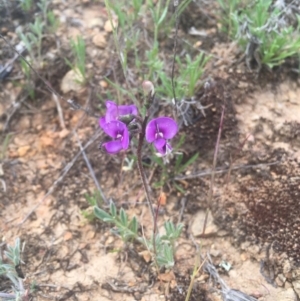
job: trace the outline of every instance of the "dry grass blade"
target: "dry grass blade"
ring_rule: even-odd
[[[77,133],[75,130],[74,133],[83,156],[94,182],[100,194],[103,201],[104,201],[108,206],[109,202],[106,198],[101,188],[97,179],[96,178],[95,174],[91,165],[88,158],[87,157],[84,149],[81,143]],[[98,206],[100,205],[99,203]]]

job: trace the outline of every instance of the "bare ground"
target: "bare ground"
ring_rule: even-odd
[[[181,150],[187,158],[198,151],[201,155],[191,168],[177,180],[186,190],[185,196],[166,186],[167,203],[159,218],[160,227],[165,220],[181,220],[185,225],[176,256],[176,265],[172,273],[166,271],[157,279],[153,268],[139,246],[126,246],[116,237],[110,233],[108,225],[97,221],[89,222],[81,212],[89,207],[84,194],[92,194],[96,187],[79,147],[74,130],[83,146],[96,134],[97,138],[85,151],[96,177],[106,196],[114,199],[119,207],[123,206],[130,215],[137,215],[146,232],[151,230],[151,218],[145,204],[141,183],[135,170],[122,171],[122,156],[109,156],[97,150],[102,138],[96,119],[88,116],[83,112],[71,110],[68,102],[60,101],[65,127],[58,113],[58,106],[41,81],[36,79],[36,101],[25,98],[26,92],[14,83],[20,76],[20,69],[17,65],[10,76],[1,83],[0,98],[1,138],[10,137],[8,147],[0,166],[0,177],[3,187],[0,191],[0,235],[3,242],[12,244],[17,236],[26,243],[22,257],[25,264],[21,266],[27,288],[35,281],[36,288],[31,300],[184,300],[197,254],[195,242],[201,245],[202,257],[209,253],[221,276],[228,286],[264,301],[286,301],[300,299],[299,240],[300,223],[299,216],[299,79],[292,76],[288,65],[272,72],[263,69],[259,75],[247,69],[236,46],[225,39],[203,9],[196,14],[194,10],[188,10],[180,26],[180,40],[186,37],[213,55],[206,71],[210,85],[208,90],[199,89],[197,98],[205,108],[205,117],[198,111],[199,120],[192,125],[181,130],[188,136]],[[111,33],[105,27],[107,16],[103,4],[85,1],[70,5],[54,2],[54,11],[63,20],[55,37],[51,34],[45,38],[44,54],[49,66],[40,72],[54,88],[63,94],[61,85],[67,71],[63,58],[67,56],[67,40],[81,33],[87,40],[87,49],[90,61],[88,67],[94,76],[85,88],[79,87],[77,92],[65,92],[64,98],[72,97],[98,114],[97,95],[106,95],[108,88],[102,79],[111,69],[116,74],[120,73],[117,57],[110,53],[113,46]],[[207,273],[201,272],[196,280],[191,300],[222,300],[219,290]],[[211,168],[222,110],[225,104],[225,114],[217,166],[225,172],[216,175],[213,200],[208,202],[210,174],[201,175]],[[14,45],[17,41],[13,24],[1,24],[1,31]],[[190,37],[184,30],[192,25],[207,32],[205,37]],[[14,55],[11,50],[1,39],[1,60],[5,62]],[[206,208],[211,210],[205,237],[201,236]],[[10,290],[10,283],[0,278],[0,291]],[[26,23],[29,17],[12,14],[16,21]],[[232,265],[228,273],[218,265],[224,261]],[[94,37],[101,34],[105,35],[101,47]],[[20,224],[35,205],[39,205],[24,223]],[[158,177],[160,170],[156,168],[152,182]],[[56,49],[55,42],[60,41],[62,46]],[[16,103],[21,103],[15,111]]]

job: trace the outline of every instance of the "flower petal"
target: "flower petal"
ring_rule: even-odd
[[[137,107],[134,105],[121,105],[119,106],[118,107],[118,114],[119,116],[126,115],[137,115],[138,113]]]
[[[128,149],[129,145],[129,132],[126,126],[125,127],[122,134],[123,138],[122,139],[122,146],[124,150]]]
[[[107,102],[106,100],[106,106],[107,110],[106,112],[105,119],[107,123],[117,119],[118,115],[118,107],[116,103],[112,101],[108,100]]]
[[[105,117],[101,117],[99,120],[99,124],[102,129],[104,130],[104,128],[106,125],[106,118]]]
[[[120,121],[115,120],[108,123],[105,123],[102,128],[105,133],[109,136],[113,138],[117,138],[118,135],[122,135],[123,137],[123,133],[126,129],[128,133],[128,131],[126,125]],[[101,118],[100,120],[101,124],[103,124],[103,120]]]
[[[155,140],[156,136],[156,134],[161,133],[163,134],[163,138],[166,139],[170,139],[174,137],[178,131],[178,127],[176,122],[171,118],[167,117],[160,117],[154,119],[149,122],[146,128],[146,140],[151,143]]]
[[[162,138],[159,138],[155,140],[153,144],[154,144],[155,148],[158,150],[163,148],[166,144],[166,140]]]
[[[148,142],[151,143],[155,140],[156,136],[157,129],[156,124],[156,119],[151,120],[148,124],[147,124],[145,133],[145,137]]]
[[[171,118],[167,117],[161,117],[154,119],[160,133],[161,132],[163,134],[163,138],[167,139],[171,139],[175,136],[178,131],[178,127],[176,122]]]
[[[107,142],[102,144],[103,147],[105,147],[106,151],[111,154],[115,154],[122,150],[123,149],[122,144],[123,143],[119,140],[115,140],[113,141]]]
[[[170,144],[169,143],[165,143],[161,148],[157,148],[157,151],[163,156],[167,155],[172,152],[172,148]]]

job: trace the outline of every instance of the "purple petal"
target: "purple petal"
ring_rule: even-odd
[[[159,138],[155,140],[153,144],[154,144],[155,148],[158,150],[163,148],[166,144],[166,140],[162,138]]]
[[[107,142],[102,144],[103,147],[105,147],[106,151],[111,154],[113,154],[117,153],[123,149],[122,144],[123,143],[119,140],[115,140],[113,141]]]
[[[156,124],[159,130],[163,135],[163,138],[167,139],[171,139],[175,136],[178,131],[178,127],[176,122],[171,118],[167,117],[160,117],[155,119]]]
[[[145,135],[146,139],[149,143],[152,143],[156,138],[156,134],[157,130],[156,125],[156,119],[151,120],[148,124],[147,123]]]
[[[129,143],[129,132],[126,126],[125,127],[122,134],[123,138],[122,139],[122,146],[124,150],[128,149]]]
[[[113,138],[117,138],[118,135],[122,135],[123,137],[123,132],[126,130],[128,132],[127,128],[125,124],[119,121],[115,121],[117,120],[107,123],[106,122],[102,128],[105,133],[109,136]],[[102,117],[100,120],[101,124],[103,123]]]
[[[118,108],[117,104],[112,101],[108,101],[110,100],[106,101],[106,106],[107,110],[106,112],[105,119],[107,123],[117,119],[118,115]]]
[[[134,105],[124,105],[118,106],[115,102],[108,100],[106,102],[106,107],[107,109],[105,117],[107,123],[112,121],[118,119],[119,116],[128,115],[137,115],[138,113],[137,107]]]
[[[106,121],[105,117],[101,117],[99,120],[99,124],[102,129],[104,130],[104,128],[106,125]]]
[[[118,106],[118,112],[119,116],[125,115],[129,115],[129,114],[133,115],[137,115],[138,113],[137,107],[134,105],[122,105]]]
[[[172,118],[166,117],[160,117],[155,119],[154,119],[149,122],[146,128],[146,140],[151,143],[155,140],[156,136],[156,134],[161,133],[164,139],[169,139],[173,138],[176,134],[178,130],[178,128],[177,124]]]
[[[161,148],[157,148],[157,150],[162,156],[166,155],[172,151],[172,148],[170,144],[169,143],[165,143]]]

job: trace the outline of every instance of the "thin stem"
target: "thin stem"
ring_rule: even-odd
[[[159,272],[158,263],[157,265],[156,256],[157,253],[156,248],[156,236],[157,222],[156,217],[150,195],[150,188],[148,183],[146,177],[142,162],[142,148],[145,135],[145,131],[147,122],[148,120],[148,116],[146,116],[143,121],[142,126],[142,128],[139,137],[137,152],[137,160],[139,173],[141,177],[143,185],[144,190],[146,195],[146,199],[152,216],[153,224],[153,236],[152,240],[154,256],[154,262],[156,266],[158,272]]]
[[[143,120],[141,132],[139,136],[139,139],[137,151],[137,157],[138,169],[142,180],[144,191],[145,189],[146,198],[148,205],[150,209],[153,221],[153,225],[155,225],[155,214],[153,206],[150,195],[149,187],[149,183],[148,185],[142,162],[142,150],[143,142],[145,135],[145,130],[148,118],[148,116],[146,116],[144,120]]]
[[[177,8],[178,4],[179,3],[174,1],[175,12],[175,30],[174,45],[174,49],[172,65],[171,83],[172,83],[173,96],[175,104],[175,107],[177,111],[176,100],[175,83],[174,84],[175,63],[177,48],[178,30],[179,20]]]
[[[211,177],[209,193],[208,198],[208,203],[210,204],[212,200],[213,196],[213,190],[215,175],[215,170],[217,162],[217,158],[220,144],[220,140],[223,126],[224,117],[225,109],[225,105],[223,105],[223,108],[221,116],[220,123],[217,140],[214,154],[212,170]],[[206,234],[205,233],[207,222],[209,210],[209,206],[206,211],[203,228],[202,235]]]
[[[126,72],[127,68],[123,58],[121,54],[121,51],[120,46],[118,40],[117,29],[113,22],[113,17],[111,11],[111,9],[109,5],[109,1],[107,0],[105,0],[105,4],[110,22],[112,28],[114,41],[116,49],[118,54],[119,60],[121,64],[127,90],[129,90],[130,86],[128,81]],[[136,105],[138,104],[135,94],[133,100]]]
[[[189,301],[191,294],[194,284],[195,279],[198,274],[200,270],[203,266],[206,261],[206,260],[205,258],[201,265],[197,268],[197,263],[195,264],[192,276],[191,275],[191,279],[188,289],[186,296],[185,301]]]

